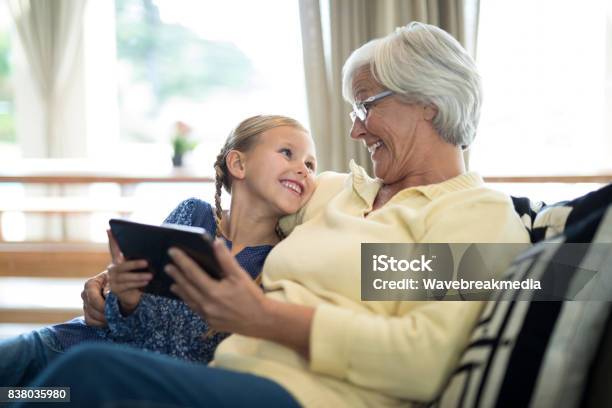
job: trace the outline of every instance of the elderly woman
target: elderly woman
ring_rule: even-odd
[[[386,37],[366,43],[350,56],[343,69],[343,96],[353,104],[351,138],[362,142],[371,154],[375,179],[352,162],[350,174],[324,173],[319,176],[316,192],[310,202],[293,219],[285,219],[283,228],[291,234],[271,251],[263,270],[264,295],[220,243],[214,247],[227,276],[221,281],[212,280],[180,250],[171,251],[176,265],[166,269],[175,280],[174,291],[217,330],[236,333],[219,345],[211,367],[191,365],[168,358],[110,346],[87,346],[72,352],[39,379],[36,385],[71,385],[72,401],[104,404],[112,401],[139,400],[177,406],[264,404],[271,406],[396,406],[411,401],[429,401],[438,394],[455,366],[481,310],[482,302],[360,301],[360,243],[365,242],[524,242],[529,239],[508,197],[485,187],[479,175],[465,170],[461,149],[473,141],[480,112],[481,83],[473,61],[455,39],[433,26],[413,22]]]

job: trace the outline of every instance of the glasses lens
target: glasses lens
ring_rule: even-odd
[[[361,120],[360,121],[364,122],[367,116],[367,110],[363,103],[356,103],[358,104],[353,104],[353,110],[349,114],[352,121],[353,123],[357,117]]]
[[[365,120],[367,116],[367,111],[365,106],[364,105],[360,105],[356,111],[356,115],[362,122],[365,121]]]

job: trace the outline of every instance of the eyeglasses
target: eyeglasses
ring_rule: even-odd
[[[393,92],[388,90],[370,97],[363,101],[359,102],[354,102],[352,106],[353,106],[353,110],[349,113],[350,119],[354,123],[357,117],[363,122],[366,119],[368,112],[369,107],[378,101],[393,94]]]

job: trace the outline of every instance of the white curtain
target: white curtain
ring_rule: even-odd
[[[347,171],[349,160],[353,159],[371,172],[371,163],[365,148],[348,137],[351,124],[348,115],[350,107],[341,96],[341,70],[344,62],[351,52],[371,39],[383,36],[411,21],[419,21],[439,26],[454,36],[474,55],[475,51],[478,14],[478,0],[300,0],[300,13],[310,126],[316,145],[320,170]]]
[[[24,157],[47,158],[83,157],[87,156],[83,47],[83,23],[86,0],[9,0],[8,4],[17,29],[24,68],[29,68],[19,74],[21,84],[16,93],[16,115],[20,131],[19,138]],[[26,219],[27,240],[85,240],[88,234],[88,216],[47,216],[43,218],[27,214]],[[89,189],[79,186],[46,186],[27,185],[26,196],[85,195]]]
[[[69,105],[82,109],[82,86],[74,86],[82,76],[81,46],[85,0],[9,0],[9,6],[15,22],[24,53],[42,103],[43,134],[40,143],[44,144],[43,155],[47,157],[66,157],[83,155],[84,135],[80,134],[82,141],[73,135],[80,130],[74,128],[74,123],[82,123],[74,109],[66,110]]]

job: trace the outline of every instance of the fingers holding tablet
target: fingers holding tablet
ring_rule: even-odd
[[[147,260],[133,260],[122,262],[118,264],[111,264],[108,268],[110,289],[118,298],[121,310],[124,315],[130,314],[135,310],[139,303],[143,292],[143,288],[148,285],[154,275],[149,272],[134,272],[141,271],[148,266]]]
[[[122,254],[118,244],[112,233],[111,229],[107,229],[106,231],[107,233],[109,245],[109,250],[111,255],[112,263],[117,264],[123,261],[124,259],[123,254]]]

